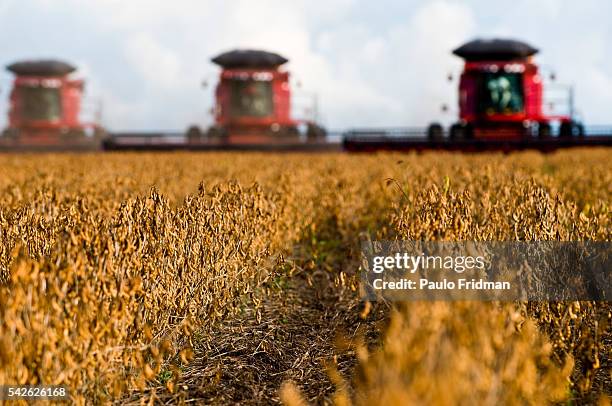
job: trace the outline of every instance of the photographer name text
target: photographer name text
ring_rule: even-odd
[[[418,280],[404,279],[388,281],[380,278],[372,280],[372,286],[377,290],[510,290],[511,286],[510,282],[504,281],[488,281],[481,279],[466,279],[450,280],[446,279],[440,280],[430,280],[422,277]]]

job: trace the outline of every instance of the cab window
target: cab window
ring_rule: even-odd
[[[34,87],[20,87],[21,105],[22,117],[27,120],[40,121],[53,121],[60,120],[62,115],[62,109],[60,93],[60,89],[56,88]]]
[[[252,117],[265,117],[273,114],[273,105],[272,84],[270,81],[250,80],[233,80],[231,84],[231,115],[235,117],[241,117],[245,116]]]
[[[510,114],[519,113],[524,110],[524,102],[522,80],[521,74],[513,73],[485,73],[483,77],[481,89],[481,100],[480,111],[486,114]]]

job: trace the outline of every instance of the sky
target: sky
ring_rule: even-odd
[[[102,125],[113,131],[142,130],[183,130],[193,123],[205,127],[212,122],[213,93],[219,71],[209,60],[219,53],[236,48],[252,48],[276,51],[291,60],[285,67],[291,72],[296,118],[306,118],[316,98],[320,121],[329,128],[424,126],[433,121],[451,122],[457,114],[457,76],[461,69],[461,61],[450,52],[467,40],[479,37],[509,37],[524,40],[541,50],[537,58],[545,73],[555,72],[557,85],[550,98],[566,98],[562,85],[574,85],[577,109],[586,125],[612,124],[612,27],[608,20],[612,12],[612,2],[605,0],[517,0],[501,2],[486,0],[324,0],[0,0],[0,66],[25,58],[60,58],[79,66],[78,76],[87,80],[83,117],[90,121],[99,109],[102,114]],[[7,99],[13,77],[3,69],[0,73],[0,127],[6,124]],[[440,108],[449,105],[447,113]]]

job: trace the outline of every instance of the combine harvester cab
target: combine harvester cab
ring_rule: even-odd
[[[70,74],[76,71],[75,67],[65,62],[54,60],[21,61],[8,66],[8,70],[16,75],[10,97],[9,124],[0,141],[0,149],[32,150],[97,149],[99,145],[99,139],[86,135],[86,129],[91,126],[84,124],[80,121],[81,103],[84,84],[83,80],[70,78]]]
[[[543,113],[543,81],[533,57],[539,50],[521,41],[503,39],[483,40],[479,39],[467,43],[454,50],[454,54],[464,59],[465,63],[459,85],[459,121],[449,129],[449,138],[453,140],[468,139],[518,139],[528,137],[538,137],[542,140],[552,136],[553,121],[559,123],[559,137],[584,136],[584,128],[570,116],[548,116]],[[429,139],[438,139],[443,135],[440,126],[433,124],[428,130]]]
[[[272,143],[276,140],[285,140],[299,136],[298,126],[303,123],[307,129],[306,134],[311,138],[325,137],[325,131],[315,123],[291,119],[291,89],[289,83],[289,73],[280,67],[289,61],[278,54],[259,50],[235,50],[219,55],[211,60],[222,68],[215,94],[216,102],[214,110],[215,124],[206,134],[212,138],[222,138],[228,143],[235,144]]]

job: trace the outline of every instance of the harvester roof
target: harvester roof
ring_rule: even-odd
[[[287,59],[278,54],[270,52],[258,50],[251,50],[243,49],[241,50],[235,50],[223,53],[212,59],[212,62],[224,68],[275,68],[287,62]]]
[[[20,61],[7,66],[7,70],[15,74],[25,76],[64,76],[77,70],[75,69],[77,68],[65,62],[57,60],[27,60],[25,61]]]
[[[508,39],[476,39],[465,44],[454,50],[452,53],[468,61],[502,61],[520,59],[526,58],[537,53],[537,49],[526,43],[518,40]]]

